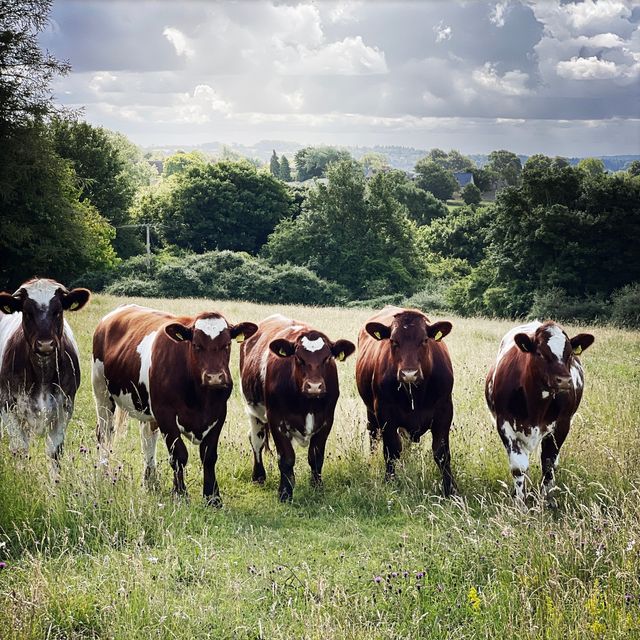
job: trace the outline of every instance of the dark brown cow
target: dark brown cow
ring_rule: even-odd
[[[320,484],[326,441],[333,424],[335,407],[339,396],[339,386],[335,360],[344,360],[355,351],[355,345],[347,340],[330,341],[326,335],[305,324],[275,314],[261,322],[257,333],[242,344],[240,356],[242,389],[251,426],[249,436],[254,455],[253,481],[263,484],[267,475],[261,458],[267,435],[271,433],[277,450],[280,473],[279,499],[286,502],[292,498],[295,481],[294,474],[295,455],[293,441],[309,448],[308,457],[313,485]]]
[[[451,362],[446,345],[441,341],[452,329],[451,323],[444,321],[431,324],[426,315],[418,310],[388,306],[370,318],[359,334],[356,376],[358,390],[367,408],[368,426],[373,451],[381,431],[387,478],[394,477],[396,461],[402,450],[401,433],[417,443],[425,432],[431,428],[433,456],[442,474],[444,495],[448,496],[456,490],[450,467],[449,435],[453,414],[452,398],[453,374]]]
[[[8,430],[11,451],[27,453],[31,433],[46,434],[46,451],[53,461],[52,471],[55,478],[58,468],[57,461],[62,451],[66,428],[73,412],[74,398],[80,383],[80,371],[77,345],[70,327],[62,315],[65,310],[73,311],[82,308],[90,298],[90,292],[85,289],[68,290],[61,284],[49,279],[33,279],[21,285],[14,294],[0,293],[0,395],[0,419]]]
[[[135,305],[126,305],[115,310],[101,320],[94,334],[92,382],[98,418],[97,433],[103,462],[107,460],[112,439],[114,410],[118,407],[139,420],[142,428],[142,446],[145,459],[145,480],[151,482],[155,476],[155,456],[158,431],[164,436],[174,473],[174,491],[179,494],[185,494],[184,469],[189,454],[181,436],[185,436],[199,446],[204,475],[203,494],[208,503],[221,505],[215,473],[218,441],[226,417],[227,405],[233,382],[228,368],[232,337],[241,340],[252,335],[258,329],[254,323],[245,322],[231,326],[219,313],[202,313],[192,317],[180,317]]]
[[[552,493],[559,451],[569,432],[571,420],[581,401],[584,385],[584,372],[578,356],[594,342],[592,334],[580,334],[570,339],[558,324],[551,322],[536,321],[513,328],[502,339],[497,358],[486,379],[485,393],[488,406],[494,417],[497,429],[507,452],[514,481],[514,493],[519,505],[524,508],[525,480],[531,452],[540,444],[543,476],[543,492],[551,506],[556,505]]]

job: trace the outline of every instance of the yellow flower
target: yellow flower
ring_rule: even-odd
[[[470,607],[474,611],[479,611],[481,607],[481,600],[477,590],[473,585],[468,592],[468,599]]]

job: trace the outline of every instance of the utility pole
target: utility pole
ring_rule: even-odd
[[[151,259],[150,236],[150,229],[153,228],[155,229],[158,226],[150,223],[143,223],[137,224],[122,225],[115,228],[137,228],[146,227],[146,256],[147,268],[149,272],[151,269]]]

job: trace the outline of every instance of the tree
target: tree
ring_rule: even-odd
[[[552,158],[541,154],[537,154],[530,157],[525,164],[521,176],[523,190],[532,206],[543,204],[549,205],[554,204],[561,204],[570,208],[575,208],[577,199],[579,195],[582,175],[579,171],[560,158]]]
[[[495,189],[498,177],[494,172],[486,168],[474,168],[472,171],[475,185],[480,189],[481,193],[484,193]]]
[[[374,174],[384,170],[389,170],[388,157],[381,153],[375,152],[368,152],[363,155],[360,160],[366,174]]]
[[[282,181],[288,182],[292,181],[292,179],[289,161],[285,155],[282,155],[280,163],[280,172],[279,176]]]
[[[481,201],[481,191],[476,185],[470,182],[463,188],[461,195],[464,202],[468,205],[478,205]]]
[[[393,185],[394,195],[397,200],[407,208],[407,213],[410,219],[420,226],[429,224],[432,220],[448,215],[448,207],[429,192],[417,186],[415,182],[408,178],[404,172],[399,170],[393,170],[387,173],[389,182]]]
[[[628,174],[635,177],[640,175],[640,160],[633,160],[633,161],[629,163],[626,170]]]
[[[274,149],[270,161],[270,174],[276,177],[280,177],[280,172],[281,172],[279,159]]]
[[[40,121],[56,111],[50,86],[54,77],[67,74],[71,68],[68,63],[59,61],[48,53],[43,53],[38,45],[37,34],[47,26],[48,17],[52,4],[51,0],[0,0],[0,141],[10,137],[11,132]]]
[[[522,170],[522,165],[520,159],[515,153],[505,150],[496,150],[489,153],[489,160],[486,168],[494,173],[503,185],[514,186],[518,184],[520,174]]]
[[[396,292],[409,293],[418,286],[422,267],[415,242],[415,226],[408,219],[404,208],[397,200],[394,193],[395,185],[387,174],[380,173],[366,183],[360,164],[352,160],[344,160],[331,165],[328,170],[328,185],[318,184],[310,193],[306,209],[297,219],[285,219],[277,227],[264,249],[264,253],[274,263],[288,262],[309,267],[321,277],[342,284],[356,297],[368,297]]]
[[[416,184],[422,189],[431,193],[437,198],[444,201],[452,197],[458,186],[458,184],[452,172],[443,168],[435,162],[424,158],[417,162],[415,166],[415,170],[418,175],[416,179]]]
[[[351,160],[350,154],[345,150],[338,149],[334,147],[321,146],[319,147],[306,147],[297,151],[294,157],[296,166],[297,178],[298,181],[304,181],[316,177],[320,177],[324,176],[330,164],[344,160]]]
[[[577,166],[578,170],[590,176],[595,176],[603,174],[606,172],[604,162],[600,159],[590,157],[588,158],[584,158],[578,162]]]
[[[220,161],[214,164],[195,165],[184,173],[174,174],[167,185],[145,196],[137,205],[137,216],[147,219],[152,218],[161,223],[160,235],[165,243],[199,253],[215,249],[226,249],[256,253],[279,221],[290,214],[291,201],[288,190],[284,184],[269,174],[259,171],[249,162]]]
[[[426,159],[436,163],[444,169],[454,172],[471,172],[475,167],[473,161],[456,150],[451,150],[447,153],[441,149],[435,148],[429,151],[426,157]]]
[[[187,152],[179,151],[164,160],[163,165],[163,176],[168,177],[176,174],[185,173],[193,167],[204,167],[207,163],[207,159],[201,152],[197,151]]]

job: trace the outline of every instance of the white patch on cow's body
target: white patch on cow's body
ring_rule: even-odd
[[[313,433],[314,427],[314,417],[312,413],[307,414],[307,415],[305,419],[305,433],[308,437],[309,436]]]
[[[132,393],[123,392],[122,394],[112,396],[116,404],[129,414],[133,418],[143,422],[147,422],[154,419],[152,415],[142,412],[137,409],[134,401],[134,397]]]
[[[325,344],[324,340],[320,337],[314,340],[309,340],[305,335],[301,339],[301,344],[307,351],[312,352],[318,351],[322,349]]]
[[[107,319],[120,314],[129,309],[134,308],[147,311],[155,311],[150,308],[135,304],[125,304],[120,306],[108,313],[102,317],[101,322],[103,322]]]
[[[217,338],[228,326],[226,322],[223,318],[199,318],[195,324],[195,328],[203,332],[212,339]]]
[[[570,371],[574,389],[582,389],[584,385],[584,373],[581,364],[574,360],[570,368]]]
[[[150,382],[150,370],[152,363],[153,344],[158,333],[157,329],[146,336],[145,336],[136,349],[137,352],[140,356],[140,361],[139,384],[144,384],[147,393],[149,410],[152,415],[151,405]]]
[[[266,374],[268,365],[268,361],[271,353],[270,349],[265,349],[261,357],[260,370],[260,381],[263,386],[266,379]]]
[[[292,325],[290,328],[291,331],[298,331],[303,329],[305,328],[301,325]]]
[[[519,333],[524,333],[528,335],[534,334],[537,329],[543,324],[537,320],[535,320],[527,324],[515,327],[505,334],[501,341],[498,352],[496,363],[496,367],[504,356],[511,348],[515,347],[514,337]]]
[[[564,334],[558,326],[553,325],[546,328],[546,333],[549,337],[547,344],[552,353],[558,360],[562,361],[567,340]]]
[[[111,409],[110,393],[108,389],[107,382],[105,375],[104,363],[98,359],[94,359],[92,365],[92,386],[97,416],[97,432],[99,444],[99,460],[102,465],[108,462],[113,436],[113,413]]]
[[[63,287],[59,283],[46,280],[36,280],[36,281],[20,287],[25,290],[29,298],[41,307],[48,307],[58,290]]]
[[[549,397],[550,396],[550,392],[543,390],[541,394],[543,399],[545,399]]]
[[[140,422],[141,432],[141,443],[145,466],[145,476],[148,468],[152,473],[156,468],[156,446],[160,431],[156,426],[155,430],[152,422]]]
[[[253,403],[248,403],[245,398],[245,411],[249,417],[255,418],[263,423],[267,422],[265,405],[261,403],[251,404]]]
[[[4,357],[4,353],[9,341],[16,331],[20,328],[22,321],[22,313],[18,312],[7,315],[0,313],[0,366],[2,366]]]
[[[199,445],[206,437],[209,433],[216,425],[218,421],[214,421],[211,425],[206,428],[201,437],[196,436],[193,432],[190,431],[180,424],[178,416],[176,416],[176,424],[181,434],[185,436],[194,444]]]

